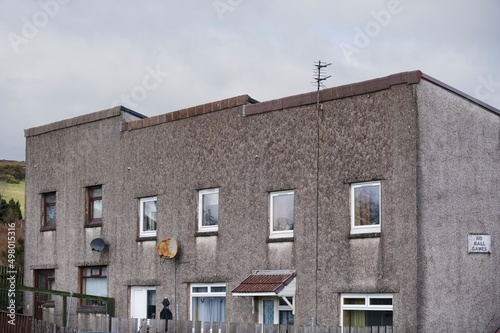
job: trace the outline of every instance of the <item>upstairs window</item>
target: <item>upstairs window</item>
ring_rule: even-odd
[[[88,224],[102,223],[102,207],[103,209],[102,200],[102,186],[96,186],[88,188],[88,205],[89,203],[88,212]]]
[[[155,237],[157,232],[157,197],[149,197],[147,198],[142,198],[140,201],[140,237]]]
[[[56,225],[56,192],[50,192],[52,193],[47,193],[43,195],[44,206],[43,227],[55,227]]]
[[[351,234],[370,233],[376,233],[381,231],[381,185],[379,181],[358,183],[351,184]]]
[[[287,191],[271,192],[270,195],[270,238],[284,238],[293,237],[294,221],[294,190]]]
[[[218,231],[219,217],[219,189],[209,189],[205,190],[200,190],[198,204],[199,202],[198,213],[198,230],[201,232]]]

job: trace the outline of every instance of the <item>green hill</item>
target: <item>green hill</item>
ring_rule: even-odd
[[[23,160],[22,162],[6,160],[0,160],[0,197],[8,203],[11,198],[15,202],[19,201],[20,207],[24,219],[25,205],[25,163]]]
[[[18,200],[21,207],[22,214],[24,219],[25,213],[25,182],[24,180],[16,184],[12,184],[4,182],[0,182],[0,197],[7,202],[12,198],[16,203]]]

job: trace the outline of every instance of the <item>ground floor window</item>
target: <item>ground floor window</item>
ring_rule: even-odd
[[[259,319],[260,323],[265,324],[293,325],[294,323],[293,305],[294,301],[294,297],[287,297],[286,300],[280,297],[272,297],[268,298],[261,298],[259,304]]]
[[[191,321],[214,322],[226,322],[226,284],[192,284],[190,289],[191,293]]]
[[[96,266],[92,267],[81,267],[81,293],[96,296],[107,297],[107,266]],[[93,300],[87,299],[82,299],[82,306],[87,307],[92,307],[94,306],[103,307],[107,304],[102,301]]]
[[[341,294],[341,326],[347,327],[376,326],[393,326],[393,299],[392,294]]]

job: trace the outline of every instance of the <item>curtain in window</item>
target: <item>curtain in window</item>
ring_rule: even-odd
[[[102,218],[102,200],[93,200],[92,203],[92,217],[93,219],[97,219]]]
[[[294,323],[294,316],[291,310],[290,311],[286,310],[287,311],[280,311],[279,314],[279,324],[284,325],[293,325]]]
[[[197,297],[193,299],[194,310],[193,316],[194,320],[198,321],[207,322],[225,322],[226,304],[226,297]]]
[[[354,188],[355,194],[355,226],[370,225],[375,225],[379,224],[379,186],[366,186],[362,187]]]
[[[281,195],[277,195],[273,197],[273,230],[278,231],[293,230],[294,220],[293,212],[294,196],[293,194],[285,194]]]
[[[83,293],[90,295],[107,297],[107,278],[85,278],[84,282],[84,286]],[[84,300],[85,305],[90,306],[101,306],[105,304],[100,301],[91,300],[87,299],[88,300]]]
[[[274,300],[263,300],[263,324],[274,324]]]
[[[157,226],[157,202],[155,201],[148,201],[143,203],[143,231],[155,231]]]
[[[218,201],[219,197],[218,193],[210,193],[202,195],[202,205],[203,209],[202,224],[204,226],[218,225]]]

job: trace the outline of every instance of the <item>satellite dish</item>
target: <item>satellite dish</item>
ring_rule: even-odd
[[[160,242],[157,248],[157,251],[160,257],[164,259],[172,259],[176,256],[178,249],[178,245],[174,238],[166,238]]]
[[[92,251],[102,252],[104,249],[106,245],[105,241],[101,238],[96,238],[92,240],[90,244]]]

